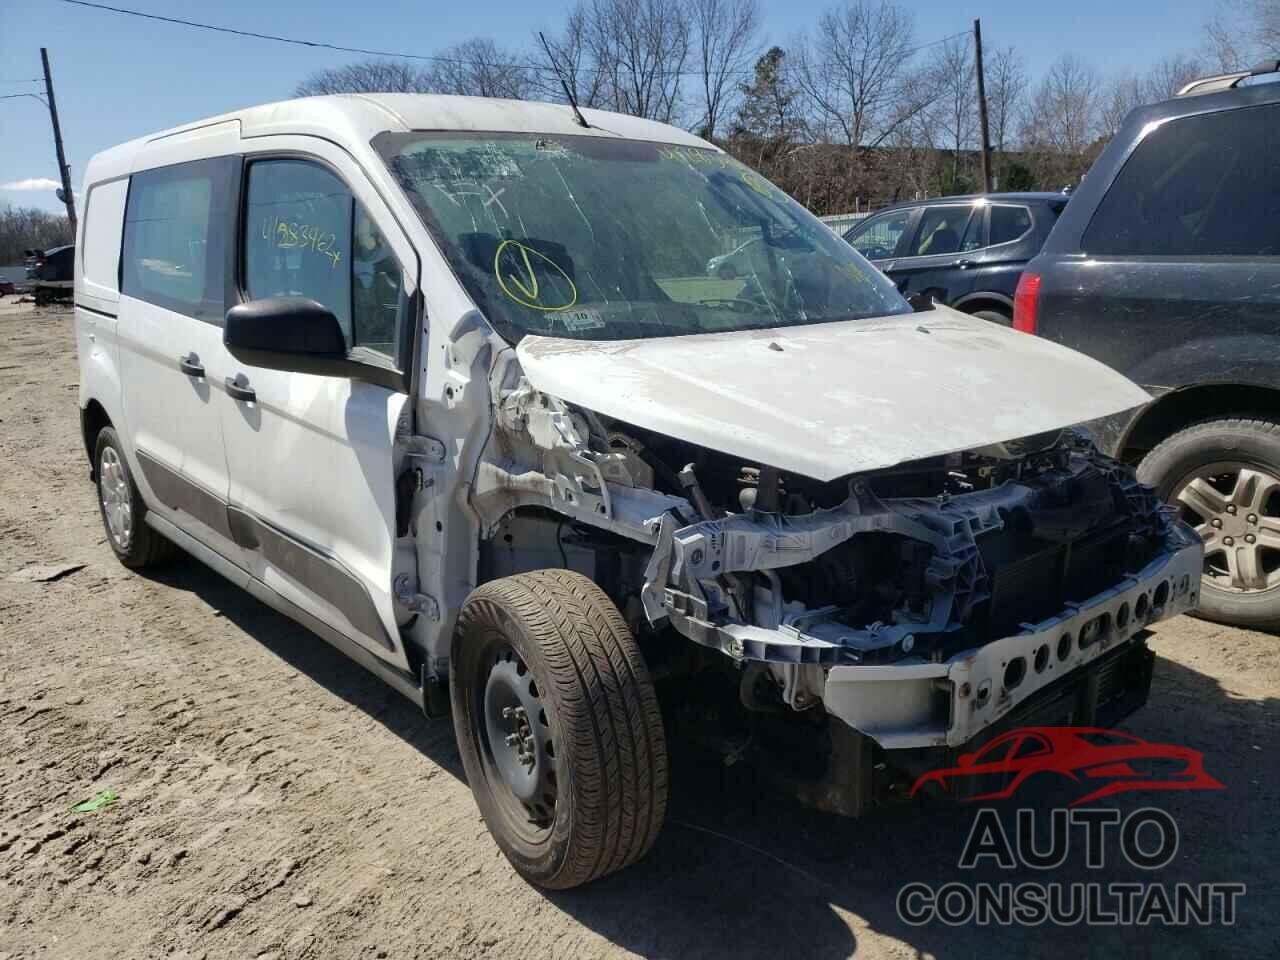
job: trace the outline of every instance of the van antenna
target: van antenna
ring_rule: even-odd
[[[552,53],[543,33],[539,31],[538,36],[548,56],[550,63],[560,82],[569,104],[573,111],[577,123],[584,128],[591,128],[584,118],[572,93]]]

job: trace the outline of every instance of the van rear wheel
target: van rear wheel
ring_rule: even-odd
[[[105,427],[98,433],[95,444],[95,472],[99,507],[108,542],[121,563],[135,570],[169,561],[178,553],[178,548],[145,523],[147,508],[130,473],[126,456],[116,433],[112,427]]]
[[[581,574],[563,570],[543,570],[491,581],[473,592],[462,609],[453,642],[450,671],[452,711],[463,764],[480,812],[504,855],[524,878],[541,887],[561,889],[582,885],[635,862],[651,848],[662,826],[667,799],[667,757],[664,731],[656,697],[643,657],[623,618],[602,590]]]

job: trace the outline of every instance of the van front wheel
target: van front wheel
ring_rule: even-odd
[[[474,591],[462,608],[452,644],[450,687],[455,730],[466,774],[482,816],[504,855],[524,878],[541,887],[563,889],[583,884],[634,863],[652,847],[663,822],[667,798],[667,759],[664,731],[656,697],[642,654],[620,613],[600,588],[582,575],[566,570],[542,570],[491,581]]]

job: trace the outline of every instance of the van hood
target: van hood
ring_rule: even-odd
[[[528,382],[538,390],[627,423],[763,465],[825,481],[850,474],[1011,440],[1102,417],[1146,403],[1151,397],[1131,381],[1095,360],[1041,338],[1021,333],[942,307],[924,313],[772,329],[605,342],[531,336],[522,338],[516,351]]]

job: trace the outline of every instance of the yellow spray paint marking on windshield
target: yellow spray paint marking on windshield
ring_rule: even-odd
[[[495,252],[494,273],[502,290],[509,298],[523,306],[547,312],[555,312],[568,309],[577,302],[577,287],[564,269],[544,254],[517,241],[508,239],[501,242]],[[544,263],[561,276],[568,285],[570,297],[566,303],[550,305],[539,302],[541,291],[531,257]],[[502,267],[503,253],[509,253],[507,260],[515,269],[504,277]]]
[[[759,176],[750,172],[744,172],[740,175],[742,180],[748,187],[762,196],[772,199],[772,193],[769,183]]]

